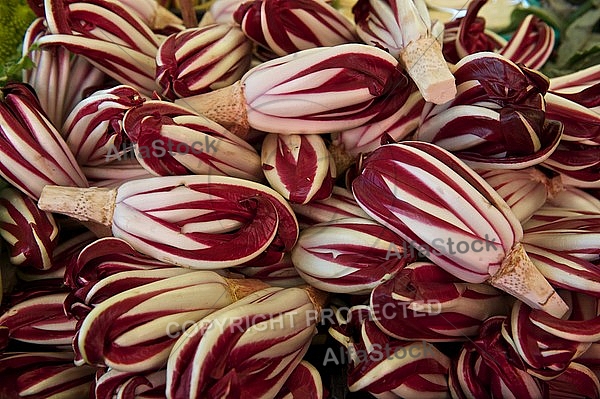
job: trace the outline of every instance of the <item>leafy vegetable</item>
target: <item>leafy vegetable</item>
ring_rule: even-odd
[[[543,67],[542,72],[551,77],[564,75],[600,63],[600,0],[544,0],[541,7],[519,7],[513,12],[511,27],[515,27],[524,18],[529,14],[534,14],[549,24],[557,31],[558,43],[553,58]]]
[[[31,61],[26,58],[21,58],[20,50],[19,46],[28,27],[36,16],[25,0],[3,0],[0,5],[0,85],[10,80],[20,80],[20,74],[21,70],[32,66]]]

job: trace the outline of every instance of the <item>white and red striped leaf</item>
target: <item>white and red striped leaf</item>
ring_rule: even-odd
[[[285,200],[273,190],[261,184],[235,178],[211,175],[161,177],[128,182],[118,188],[112,227],[114,236],[125,240],[137,250],[165,262],[192,268],[204,268],[217,269],[239,265],[257,257],[271,245],[284,250],[290,250],[297,240],[298,226],[293,212]]]
[[[400,143],[384,145],[365,158],[362,172],[352,183],[353,192],[358,203],[369,215],[411,243],[427,250],[428,258],[450,273],[467,282],[478,283],[486,281],[537,308],[542,308],[559,317],[569,309],[564,302],[531,262],[520,243],[523,233],[521,225],[506,203],[491,186],[458,158],[442,148],[430,143],[408,141]]]
[[[7,398],[20,398],[24,397],[34,399],[57,397],[65,399],[79,399],[88,397],[93,380],[95,369],[88,366],[77,367],[73,363],[73,352],[8,352],[0,355],[0,397]]]
[[[165,365],[170,352],[181,333],[189,324],[197,321],[216,310],[228,305],[234,301],[226,281],[216,273],[208,271],[191,271],[132,288],[110,297],[95,306],[82,321],[74,343],[77,352],[83,362],[98,366],[106,366],[122,371],[137,372],[157,369]]]
[[[13,188],[5,188],[0,191],[0,234],[9,246],[10,260],[12,264],[25,267],[29,266],[37,269],[48,270],[53,266],[53,253],[58,241],[58,227],[51,213],[40,211],[34,200]]]
[[[122,84],[109,89],[97,91],[78,103],[66,119],[62,131],[63,135],[67,144],[73,153],[79,165],[84,166],[96,166],[103,165],[123,156],[126,152],[127,140],[122,125],[122,120],[126,112],[132,108],[140,105],[146,100],[133,88]]]
[[[262,169],[268,181],[273,188],[292,203],[305,204],[313,200],[322,200],[329,197],[333,189],[333,181],[336,176],[335,165],[322,137],[318,135],[290,135],[268,134],[263,141],[261,152]]]
[[[379,328],[391,337],[404,340],[436,342],[462,341],[477,335],[482,322],[492,316],[509,314],[509,296],[486,284],[464,283],[431,262],[417,262],[409,265],[399,272],[396,276],[373,289],[370,298],[371,316]]]
[[[184,30],[170,36],[161,43],[156,56],[157,69],[156,74],[156,82],[162,89],[162,94],[171,99],[191,96],[228,86],[238,80],[250,67],[252,47],[251,43],[244,35],[240,28],[232,24],[214,24],[203,27]]]
[[[407,264],[416,258],[411,254],[407,243],[387,228],[369,219],[353,218],[345,218],[315,225],[304,229],[300,234],[298,241],[292,251],[292,260],[300,275],[309,284],[327,292],[361,294],[369,293],[374,287],[390,279]]]
[[[246,35],[259,45],[264,47],[277,56],[282,56],[310,48],[334,46],[357,41],[353,24],[333,6],[324,1],[298,0],[293,1],[285,0],[254,0],[245,2],[234,13],[234,18]]]
[[[175,399],[184,396],[191,398],[215,397],[232,398],[246,396],[254,398],[274,398],[305,354],[316,331],[317,310],[307,291],[297,288],[268,288],[254,293],[210,315],[189,328],[175,345],[167,365],[167,398]]]
[[[4,160],[0,163],[0,175],[14,186],[33,199],[38,199],[42,189],[46,185],[59,185],[64,186],[87,187],[88,183],[70,150],[57,130],[47,118],[42,110],[34,92],[26,85],[19,83],[14,83],[3,86],[2,93],[4,97],[0,105],[0,152]]]
[[[205,117],[191,112],[187,109],[168,102],[152,100],[140,106],[127,111],[123,120],[123,127],[127,135],[134,145],[135,156],[143,167],[151,173],[158,176],[195,174],[229,176],[255,181],[264,180],[259,154],[252,146],[215,122]]]

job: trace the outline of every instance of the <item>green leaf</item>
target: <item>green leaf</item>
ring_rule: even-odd
[[[508,27],[498,33],[512,33],[518,28],[521,23],[529,14],[533,14],[545,22],[556,30],[563,30],[563,23],[561,18],[554,12],[550,9],[533,6],[526,7],[518,6],[513,11],[511,14],[511,22]]]
[[[584,50],[576,53],[570,60],[569,58],[568,66],[572,68],[577,70],[584,69],[588,67],[593,65],[600,64],[600,43],[597,43],[591,47]]]
[[[582,15],[581,15],[568,26],[564,32],[560,45],[557,51],[557,55],[556,62],[559,67],[566,67],[570,61],[574,56],[588,45],[588,40],[590,36],[600,20],[600,9],[596,8],[591,8]]]
[[[29,56],[24,56],[17,60],[12,60],[3,65],[0,65],[0,87],[11,81],[22,81],[22,71],[31,69],[35,66],[33,62]]]
[[[592,46],[584,50],[576,52],[565,64],[560,66],[555,63],[548,63],[542,69],[542,73],[551,78],[557,76],[561,76],[587,68],[594,65],[600,64],[600,43],[597,43]]]

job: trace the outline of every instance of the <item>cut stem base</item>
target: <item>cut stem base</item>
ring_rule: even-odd
[[[558,294],[532,262],[526,252],[521,243],[517,243],[511,250],[503,261],[501,267],[497,273],[488,280],[491,285],[508,293],[535,309],[542,310],[555,317],[560,318],[569,310],[568,306]]]
[[[38,202],[39,209],[50,212],[63,214],[84,222],[91,221],[100,223],[106,226],[111,226],[116,200],[117,189],[100,188],[96,187],[88,188],[67,187],[47,185],[43,189]]]
[[[335,143],[335,142],[329,145],[328,149],[333,159],[336,168],[336,172],[338,176],[342,175],[347,169],[355,163],[358,157],[356,157],[346,151],[341,143]]]
[[[226,128],[231,132],[244,139],[247,137],[250,128],[247,114],[245,98],[241,82],[237,81],[232,85],[207,93],[175,100],[175,103],[203,115]]]
[[[454,78],[443,56],[441,45],[432,37],[422,38],[410,43],[404,48],[400,54],[400,58],[409,74],[416,84],[424,99],[429,102],[437,104],[441,104],[451,100],[456,96],[457,91]]]
[[[225,278],[231,296],[235,302],[257,291],[270,287],[270,285],[260,280],[256,279],[237,279]]]

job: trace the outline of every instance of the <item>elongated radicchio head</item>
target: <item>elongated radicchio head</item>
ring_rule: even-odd
[[[0,355],[0,397],[7,398],[43,398],[58,397],[66,399],[79,399],[88,397],[96,369],[89,366],[74,366],[74,355],[72,351],[60,351],[52,352],[44,351],[42,352],[8,352]]]
[[[296,241],[298,233],[297,223],[289,205],[277,193],[265,186],[238,179],[198,175],[180,179],[174,178],[170,179],[160,178],[152,181],[158,185],[151,188],[148,180],[133,182],[127,186],[121,186],[117,198],[113,228],[114,234],[124,239],[141,252],[171,263],[196,267],[222,268],[241,264],[259,255],[273,243],[282,244],[283,248],[291,249]],[[148,230],[151,219],[165,234],[159,237]],[[161,198],[156,208],[152,210],[143,205],[151,197]],[[132,213],[139,215],[140,224],[136,227],[129,224],[127,215]],[[171,220],[171,226],[162,223],[153,216],[156,211]],[[168,214],[180,215],[173,220]],[[177,223],[178,218],[185,224]],[[203,207],[205,212],[199,212]]]
[[[261,151],[262,168],[267,179],[273,188],[292,203],[305,204],[313,200],[322,200],[328,198],[331,194],[336,173],[336,168],[332,157],[328,150],[322,137],[318,135],[290,135],[268,134],[263,141]]]
[[[304,356],[316,331],[317,316],[323,303],[312,297],[313,291],[297,288],[268,288],[256,292],[214,313],[188,328],[175,345],[167,365],[167,398],[174,399],[183,396],[191,398],[219,397],[232,399],[246,396],[254,398],[274,398]]]
[[[499,315],[508,315],[510,307],[510,297],[502,292],[486,284],[465,283],[445,271],[431,262],[417,262],[409,265],[400,271],[391,279],[374,288],[370,296],[371,317],[381,330],[393,337],[404,340],[425,340],[430,342],[463,341],[478,334],[481,323],[489,317]]]
[[[248,121],[253,128],[276,133],[323,133],[344,129],[363,124],[377,114],[377,110],[369,106],[379,97],[387,96],[401,74],[397,60],[384,51],[373,47],[359,44],[347,44],[330,47],[306,50],[263,63],[248,72],[242,79],[248,114]]]
[[[79,165],[84,166],[97,166],[106,164],[125,155],[127,148],[127,138],[124,133],[122,120],[126,112],[133,107],[141,105],[145,100],[138,91],[129,86],[120,85],[109,89],[97,91],[78,103],[67,117],[62,128],[62,133],[67,144],[73,153]]]
[[[362,294],[369,293],[375,286],[391,278],[408,263],[416,258],[406,242],[387,228],[370,219],[352,218],[345,218],[322,223],[304,229],[292,251],[292,260],[296,268],[305,281],[315,287],[328,292]]]
[[[234,14],[234,18],[246,35],[255,42],[269,50],[279,57],[309,48],[334,46],[357,41],[352,23],[341,13],[331,5],[324,1],[300,0],[251,0],[243,3]]]
[[[23,40],[23,56],[28,56],[34,64],[33,68],[23,70],[23,82],[31,85],[37,93],[41,106],[52,123],[58,128],[62,126],[65,119],[76,103],[83,98],[84,92],[102,84],[106,79],[106,75],[83,58],[70,52],[61,46],[48,46],[44,50],[38,49],[30,50],[36,41],[49,34],[45,22],[45,18],[37,18],[28,29]]]
[[[87,187],[88,183],[69,148],[57,130],[47,118],[33,90],[28,85],[19,83],[12,83],[4,86],[2,90],[3,99],[0,103],[0,152],[4,160],[0,163],[0,175],[14,186],[33,199],[38,199],[42,189],[45,185],[52,184],[64,186]]]
[[[252,146],[220,125],[205,117],[191,112],[186,108],[164,101],[151,100],[127,112],[123,120],[123,127],[127,135],[134,145],[135,156],[142,166],[151,173],[158,176],[195,174],[231,176],[254,181],[264,180],[259,154]]]
[[[377,99],[386,98],[402,76],[401,67],[395,58],[383,50],[368,45],[351,43],[328,47],[311,48],[261,63],[246,73],[237,83],[214,92],[180,99],[175,102],[207,116],[233,131],[247,132],[248,126],[262,131],[284,134],[319,134],[350,129],[366,123],[381,111],[382,102]]]
[[[37,205],[44,210],[52,210],[86,220],[93,220],[111,226],[113,235],[126,241],[138,251],[165,262],[190,268],[217,269],[240,265],[269,252],[284,253],[292,248],[298,237],[298,223],[288,203],[277,192],[266,186],[246,180],[226,176],[206,175],[188,175],[157,177],[126,182],[115,189],[97,188],[82,190],[52,186],[46,186],[44,195]]]
[[[447,375],[450,365],[450,359],[432,344],[425,341],[407,341],[394,339],[383,333],[369,317],[369,308],[365,306],[355,306],[350,308],[347,315],[336,312],[336,324],[331,327],[329,331],[332,336],[345,347],[350,360],[348,378],[348,387],[351,392],[365,391],[377,397],[387,398],[422,397],[446,397],[448,393]]]
[[[450,153],[432,144],[408,141],[395,144],[384,145],[365,158],[362,173],[352,182],[352,190],[359,205],[374,218],[398,233],[408,241],[429,249],[428,257],[444,269],[466,281],[480,283],[496,273],[504,256],[522,237],[521,226],[504,201],[483,179]],[[479,240],[482,244],[481,252],[475,245],[475,251],[448,247],[448,237],[454,242]]]
[[[143,94],[150,96],[157,87],[155,83],[155,58],[159,44],[159,39],[137,13],[122,3],[108,0],[96,0],[83,2],[60,0],[50,0],[45,2],[45,15],[49,31],[53,34],[42,37],[38,42],[41,47],[60,45],[75,54],[81,55],[95,66],[120,83],[134,87]]]
[[[162,94],[170,99],[191,96],[227,86],[238,80],[250,67],[252,47],[251,43],[237,26],[230,24],[214,24],[203,27],[188,29],[170,36],[161,43],[156,57],[157,69],[156,82],[162,89]]]
[[[536,308],[544,308],[559,316],[566,312],[567,306],[531,262],[520,243],[523,233],[521,225],[504,200],[487,182],[451,153],[433,144],[413,141],[384,145],[365,158],[363,172],[352,182],[352,189],[358,203],[373,218],[391,229],[413,245],[427,250],[427,257],[450,273],[467,282],[478,283],[486,281],[526,301]]]
[[[480,52],[462,58],[454,70],[458,91],[457,96],[451,101],[443,105],[427,105],[422,115],[420,126],[415,135],[414,139],[434,143],[452,152],[473,167],[518,169],[539,164],[549,157],[558,146],[563,129],[562,123],[546,119],[544,95],[548,88],[548,79],[539,73],[527,68],[519,66],[501,55],[489,52]]]
[[[231,293],[225,279],[212,271],[189,271],[184,273],[129,289],[113,295],[96,305],[82,320],[74,342],[79,362],[99,366],[107,366],[121,371],[136,372],[158,369],[165,364],[170,352],[181,333],[188,325],[233,302],[236,298]]]
[[[9,187],[0,190],[0,234],[8,244],[11,264],[22,266],[29,266],[37,269],[46,270],[51,268],[53,263],[53,252],[58,242],[58,227],[51,213],[40,211],[34,200],[14,188]]]

